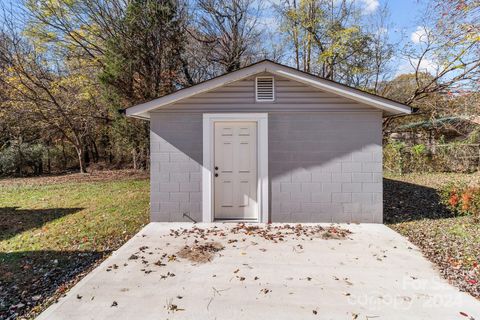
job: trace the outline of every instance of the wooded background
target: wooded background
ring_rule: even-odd
[[[391,27],[389,8],[385,5],[371,15],[362,15],[363,6],[356,0],[282,0],[273,2],[253,0],[26,0],[21,3],[2,4],[0,22],[0,175],[17,175],[51,173],[92,168],[148,167],[148,122],[124,118],[118,110],[153,99],[265,58],[280,62],[310,73],[420,108],[416,115],[405,117],[391,117],[384,120],[385,132],[392,132],[399,125],[416,121],[459,115],[473,121],[479,117],[480,53],[480,3],[475,0],[421,0],[423,11],[419,18],[418,43],[393,41],[386,30]],[[393,60],[400,57],[411,64],[411,73],[397,74]],[[462,134],[468,144],[478,143],[478,127]],[[426,69],[425,64],[435,60],[435,67]],[[272,16],[266,17],[266,8]]]

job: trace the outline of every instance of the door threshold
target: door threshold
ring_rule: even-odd
[[[259,220],[257,219],[216,219],[212,222],[217,223],[259,223]]]

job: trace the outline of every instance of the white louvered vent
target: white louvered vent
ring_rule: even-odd
[[[274,81],[273,77],[257,77],[256,80],[256,101],[274,101]]]

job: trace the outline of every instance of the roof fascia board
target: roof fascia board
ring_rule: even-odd
[[[336,84],[334,82],[324,81],[315,76],[306,74],[302,72],[300,73],[287,67],[280,66],[272,63],[267,69],[266,71],[281,76],[330,92],[335,93],[344,97],[364,103],[381,109],[388,112],[395,114],[403,113],[408,114],[412,113],[411,108],[392,101],[382,101],[384,98],[372,96],[367,93],[358,92],[357,90],[348,88],[342,85]]]

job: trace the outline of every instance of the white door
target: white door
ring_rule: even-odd
[[[257,191],[257,122],[215,122],[214,147],[214,214],[216,219],[258,219]]]

